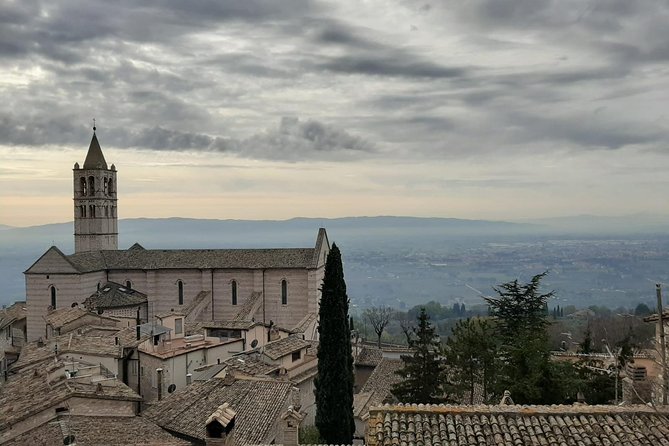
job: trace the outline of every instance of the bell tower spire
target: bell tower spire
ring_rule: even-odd
[[[116,169],[114,165],[108,167],[96,135],[95,119],[93,122],[93,134],[82,169],[76,162],[73,169],[74,185],[74,221],[75,253],[102,250],[114,250],[118,249]]]

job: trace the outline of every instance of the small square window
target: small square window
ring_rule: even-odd
[[[292,361],[294,362],[299,360],[300,358],[301,360],[301,350],[297,351],[292,353]]]

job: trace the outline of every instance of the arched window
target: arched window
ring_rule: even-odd
[[[183,305],[183,282],[180,280],[177,281],[178,289],[178,303],[179,305]]]
[[[88,181],[89,185],[88,190],[89,188],[89,193],[90,195],[94,195],[95,193],[95,180],[93,176],[89,176]]]
[[[130,290],[131,288],[132,290],[132,286],[131,281],[127,280],[129,281],[126,281],[126,288]]]
[[[81,205],[79,206],[80,210],[80,215],[83,219],[84,218],[86,217],[86,207],[85,205]]]
[[[101,285],[101,284],[99,281],[97,284],[97,289],[99,292]]]
[[[54,310],[56,307],[56,306],[57,300],[56,302],[57,292],[55,286],[52,285],[50,288],[51,306]]]
[[[85,176],[80,178],[81,192],[83,196],[86,196],[87,194],[87,184]]]
[[[107,188],[108,192],[109,195],[113,194],[114,190],[113,189],[113,180],[111,178],[108,180],[108,184]]]
[[[232,301],[232,305],[237,305],[237,283],[234,279],[231,283],[231,291]]]
[[[287,282],[284,278],[281,283],[281,300],[283,305],[287,305],[288,292],[287,287]]]
[[[91,218],[95,218],[96,216],[95,209],[95,205],[90,205],[89,208],[89,213]]]
[[[104,182],[103,189],[105,195],[109,194],[108,193],[108,179],[106,178],[104,178]]]

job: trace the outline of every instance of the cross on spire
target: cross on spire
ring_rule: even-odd
[[[93,118],[93,129],[95,133],[96,130],[96,120],[97,119]]]

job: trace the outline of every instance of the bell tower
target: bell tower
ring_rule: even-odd
[[[112,164],[109,169],[96,136],[96,129],[94,125],[92,139],[82,169],[76,162],[73,169],[74,185],[74,221],[75,253],[102,250],[118,250],[117,195],[116,167]]]

